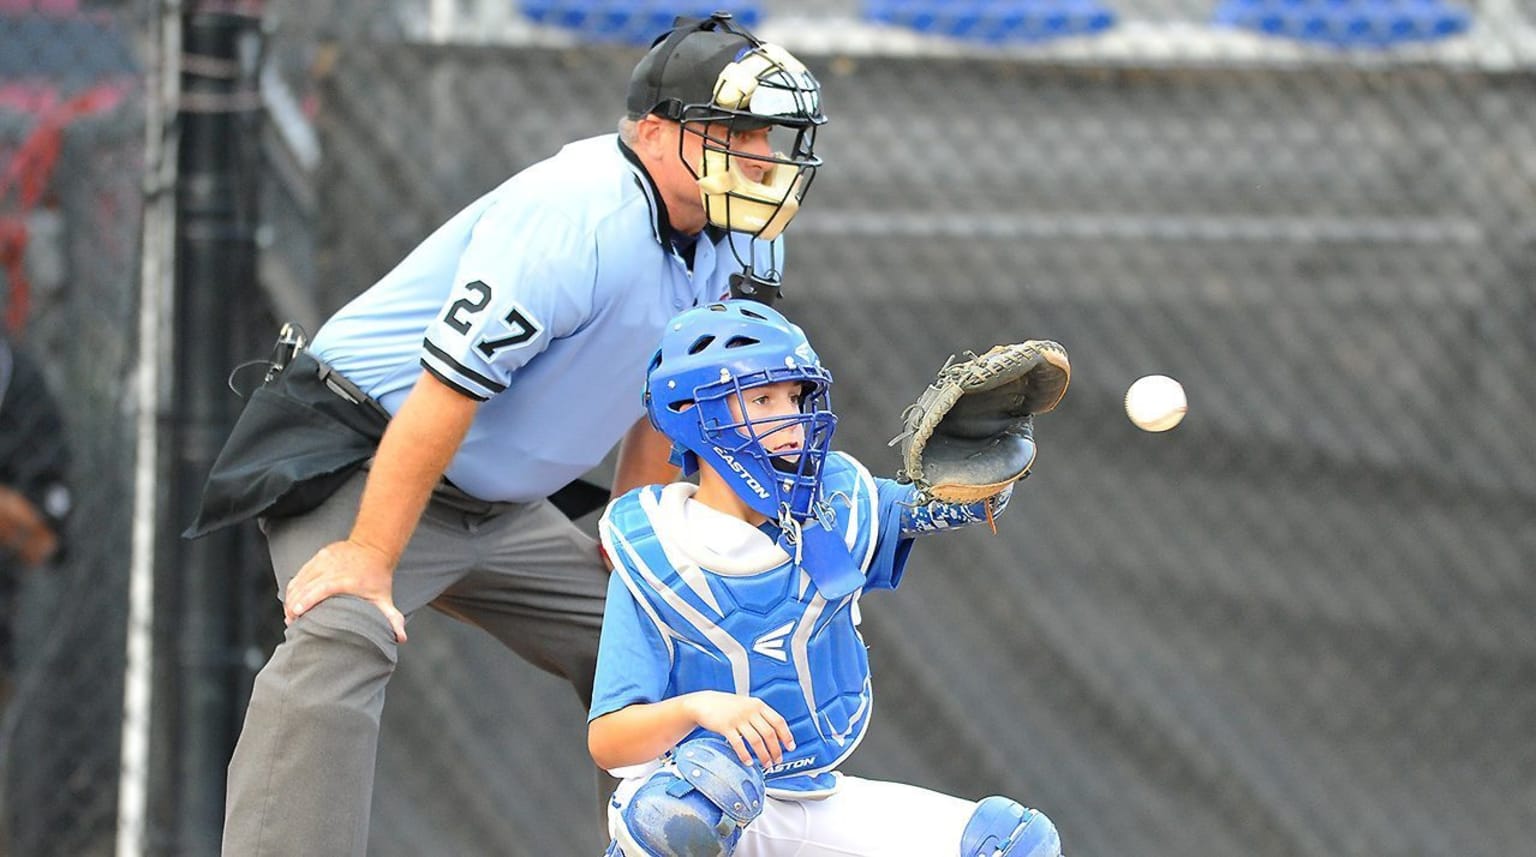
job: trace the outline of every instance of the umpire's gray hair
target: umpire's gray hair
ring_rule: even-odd
[[[619,139],[627,145],[633,147],[637,142],[638,134],[637,130],[638,120],[625,116],[618,121],[617,128]]]

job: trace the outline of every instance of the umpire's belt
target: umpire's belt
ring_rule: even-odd
[[[214,464],[206,482],[198,514],[183,536],[197,537],[224,526],[260,516],[290,516],[308,512],[326,499],[374,454],[389,420],[389,413],[361,389],[308,352],[300,352],[280,375],[253,393]]]

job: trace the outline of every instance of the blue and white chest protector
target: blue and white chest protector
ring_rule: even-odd
[[[836,514],[835,526],[865,578],[864,588],[830,602],[821,595],[792,557],[758,529],[689,499],[697,488],[686,483],[637,489],[612,503],[601,525],[604,544],[615,564],[592,714],[593,718],[635,702],[651,702],[705,689],[747,694],[765,701],[787,719],[797,747],[766,772],[770,794],[781,797],[822,797],[836,788],[835,767],[853,752],[864,735],[873,709],[867,650],[858,631],[858,599],[865,587],[893,588],[905,564],[911,541],[900,537],[898,500],[908,492],[888,480],[876,480],[853,458],[833,452],[824,464],[823,486]],[[616,599],[635,610],[614,609]]]

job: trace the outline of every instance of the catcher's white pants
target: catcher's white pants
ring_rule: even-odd
[[[821,800],[793,801],[769,798],[761,815],[746,827],[733,857],[957,857],[962,833],[977,803],[911,785],[843,776],[841,786],[834,794]],[[624,780],[614,795],[620,808],[610,808],[610,821],[645,780],[637,777]]]

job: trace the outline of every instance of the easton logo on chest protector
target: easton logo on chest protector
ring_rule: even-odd
[[[814,754],[808,757],[796,760],[784,762],[780,764],[766,768],[763,773],[766,775],[771,775],[793,770],[809,767],[815,763],[817,757]]]
[[[787,662],[787,656],[784,650],[785,639],[795,626],[796,622],[792,621],[757,638],[752,647],[754,652],[781,662]]]

